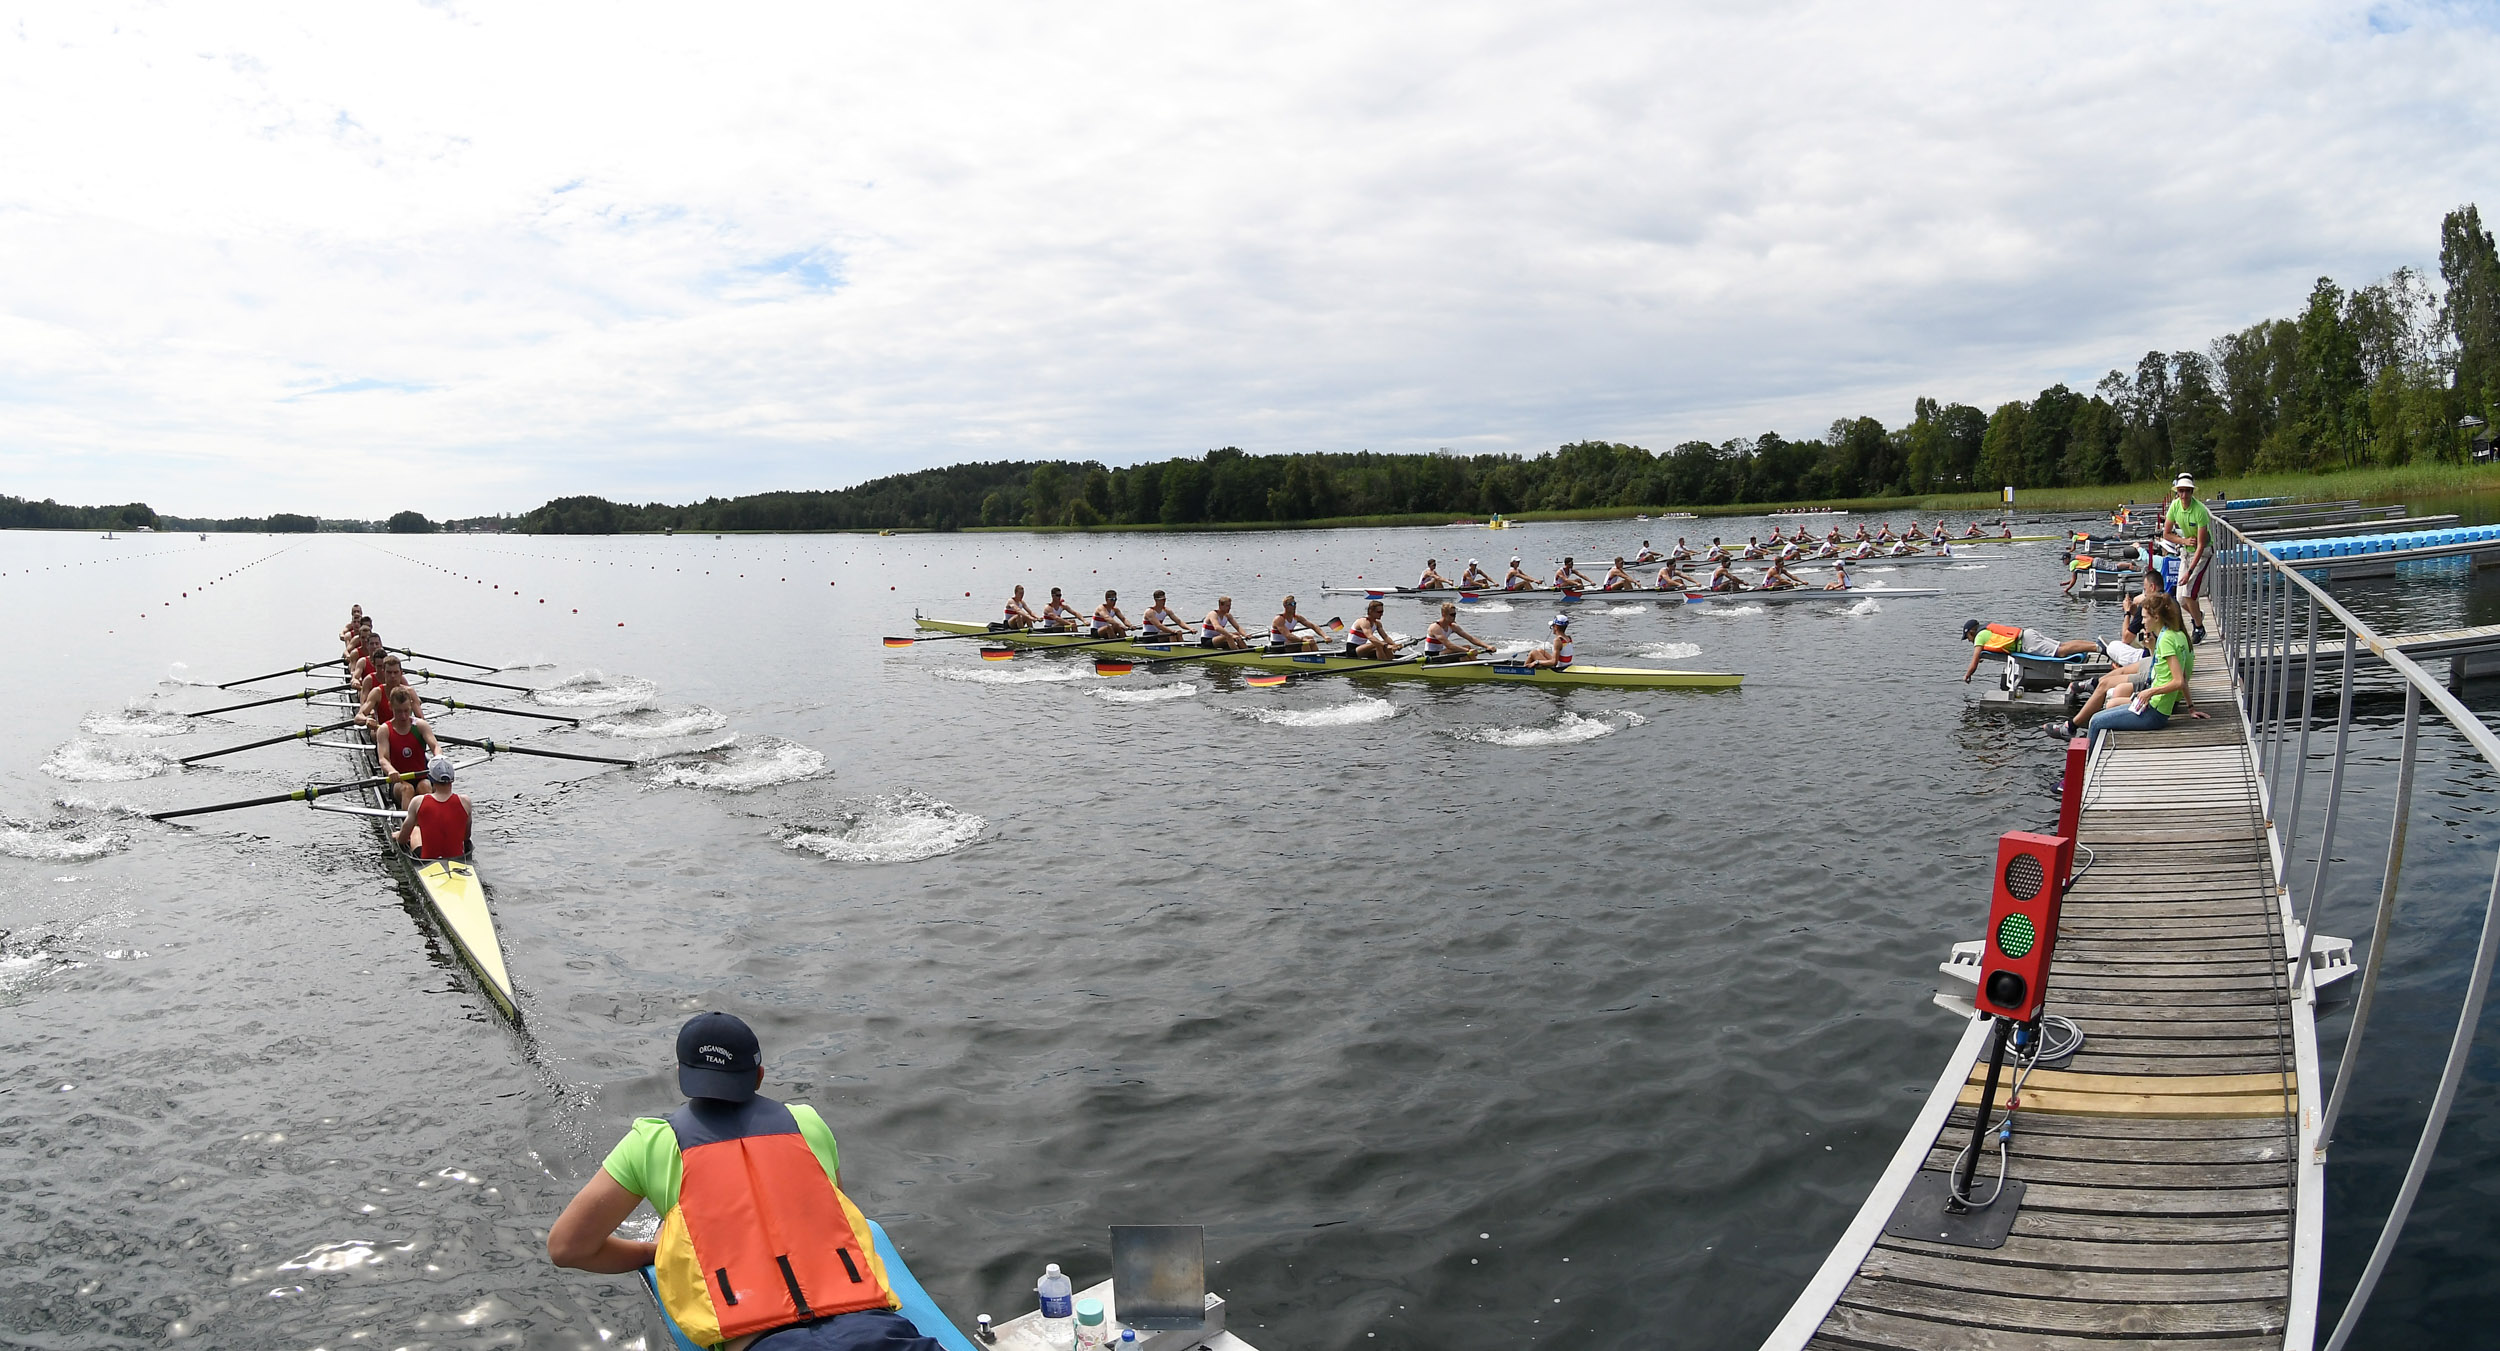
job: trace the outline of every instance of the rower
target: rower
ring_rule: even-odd
[[[1030,607],[1025,596],[1025,586],[1018,584],[1005,604],[1001,625],[1003,629],[1021,630],[1035,628],[1042,620]]]
[[[1713,536],[1709,549],[1702,555],[1706,561],[1721,562],[1732,556],[1732,552],[1719,537]]]
[[[1503,590],[1508,591],[1516,591],[1537,589],[1542,585],[1541,581],[1523,570],[1521,558],[1515,557],[1509,561],[1509,567],[1503,582]]]
[[[1592,588],[1589,580],[1576,569],[1575,560],[1572,556],[1566,556],[1559,571],[1554,576],[1551,583],[1554,589],[1560,591],[1584,591]]]
[[[1567,668],[1572,662],[1571,640],[1569,634],[1569,615],[1557,615],[1551,625],[1552,636],[1547,643],[1531,648],[1523,663],[1532,668],[1550,668],[1558,670]]]
[[[1836,561],[1833,565],[1833,581],[1821,588],[1826,591],[1845,591],[1850,589],[1851,585],[1847,575],[1845,562]]]
[[[1757,589],[1770,590],[1796,589],[1805,586],[1805,581],[1787,569],[1783,560],[1773,560]]]
[[[1890,549],[1886,551],[1889,557],[1904,557],[1916,555],[1922,552],[1917,546],[1911,544],[1905,539],[1897,540]]]
[[[343,644],[353,640],[363,618],[361,603],[351,604],[351,615],[340,636]]]
[[[1428,559],[1426,567],[1413,588],[1417,591],[1454,589],[1452,583],[1437,572],[1437,559]]]
[[[1679,591],[1695,589],[1696,583],[1691,577],[1679,571],[1672,561],[1659,569],[1653,583],[1654,589],[1661,591]]]
[[[1102,604],[1092,616],[1092,636],[1096,638],[1124,638],[1132,628],[1136,627],[1118,607],[1116,590],[1106,590]]]
[[[1383,621],[1384,602],[1374,598],[1368,604],[1364,615],[1356,621],[1347,634],[1345,655],[1384,660],[1394,659],[1401,644],[1393,643]]]
[[[1220,595],[1215,609],[1207,614],[1202,622],[1199,646],[1232,650],[1246,649],[1249,645],[1249,637],[1232,611],[1232,597]]]
[[[2014,539],[2009,520],[2001,525],[2001,531],[1999,537],[2000,542],[2010,542]]]
[[[1892,541],[1896,538],[1888,521],[1882,522],[1874,538],[1876,542],[1881,543]]]
[[[1800,560],[1804,555],[1798,542],[1791,540],[1775,557],[1782,562],[1792,562]]]
[[[1462,628],[1456,620],[1457,608],[1453,602],[1441,604],[1439,617],[1428,627],[1424,639],[1424,659],[1427,663],[1466,658],[1492,652],[1494,648]]]
[[[1962,631],[1963,640],[1971,642],[1973,649],[1963,680],[1968,684],[1982,657],[2015,653],[2060,659],[2081,653],[2098,651],[2101,645],[2094,639],[2056,640],[2037,630],[1973,619],[1967,621]]]
[[[1867,529],[1863,522],[1859,522],[1853,538],[1861,542],[1867,541],[1869,537]]]
[[[470,851],[470,809],[465,799],[451,790],[455,767],[448,757],[437,755],[426,766],[427,792],[412,803],[395,836],[400,848],[426,860],[465,858]]]
[[[1844,552],[1843,557],[1862,560],[1878,556],[1878,551],[1872,542],[1864,538],[1861,531],[1861,537],[1854,547]]]
[[[1061,631],[1074,630],[1081,615],[1063,598],[1061,587],[1052,587],[1050,597],[1041,615],[1041,623],[1039,627],[1046,630]]]
[[[1764,556],[1764,550],[1758,536],[1749,536],[1747,545],[1742,552],[1742,557],[1751,560],[1758,560]]]
[[[1724,592],[1743,591],[1749,589],[1745,582],[1733,572],[1726,560],[1721,560],[1709,579],[1706,589],[1713,592]]]
[[[370,731],[385,772],[409,776],[391,784],[399,805],[404,811],[418,791],[416,780],[421,778],[432,760],[444,754],[428,722],[419,716],[419,701],[414,691],[403,685],[389,689],[387,709],[378,720],[361,713],[356,721]]]
[[[411,688],[397,658],[386,654],[359,697],[358,716],[378,721],[389,718],[391,690]]]
[[[1985,537],[1981,524],[1975,520],[1969,523],[1962,537],[1966,539],[1976,539]]]
[[[1478,590],[1491,589],[1493,582],[1489,575],[1480,566],[1477,560],[1469,559],[1459,583],[1461,589]]]
[[[1298,613],[1296,597],[1289,595],[1282,599],[1280,613],[1271,620],[1267,648],[1268,652],[1315,651],[1319,641],[1325,637],[1325,633]],[[1311,634],[1311,638],[1300,638],[1297,633],[1306,630]]]
[[[1625,559],[1616,555],[1612,565],[1601,581],[1599,589],[1603,591],[1617,591],[1637,589],[1637,584],[1626,570]]]
[[[1902,538],[1909,541],[1919,541],[1926,538],[1923,528],[1914,517]]]
[[[1646,565],[1664,561],[1663,557],[1652,547],[1650,541],[1644,539],[1641,543],[1641,548],[1631,560],[1634,565]]]
[[[1177,640],[1186,637],[1185,623],[1167,605],[1165,592],[1159,589],[1153,592],[1151,605],[1141,616],[1145,637],[1166,640]]]
[[[1685,537],[1678,537],[1676,547],[1671,556],[1672,561],[1690,561],[1694,556],[1694,552],[1688,545]]]

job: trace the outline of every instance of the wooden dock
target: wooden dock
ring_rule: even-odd
[[[2066,1067],[2033,1072],[2022,1092],[2007,1174],[2028,1186],[2003,1247],[1976,1249],[1884,1233],[1917,1173],[1948,1171],[1970,1135],[1986,1065],[1987,1023],[1972,1022],[1891,1167],[1765,1348],[1985,1348],[1989,1351],[2079,1351],[2153,1337],[2177,1351],[2309,1347],[2315,1325],[2322,1172],[2307,1138],[2318,1117],[2312,999],[2292,989],[2281,864],[2220,645],[2200,647],[2192,689],[2209,720],[2174,719],[2162,732],[2107,736],[2086,776],[2076,880],[2066,897],[2046,1008],[2075,1021],[2087,1041]],[[1974,1194],[1985,1196],[1995,1173],[1993,1150],[1983,1156]],[[1972,894],[1972,929],[1984,925],[1986,894]]]

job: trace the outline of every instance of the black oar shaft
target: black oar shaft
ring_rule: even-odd
[[[571,717],[464,702],[453,699],[438,699],[426,696],[419,696],[423,703],[457,710],[489,713],[562,723],[578,727],[580,720]]]
[[[398,652],[402,655],[431,661],[444,662],[494,674],[503,668],[438,655],[428,654],[405,648],[386,648],[385,650]]]
[[[288,793],[150,814],[150,819],[160,820],[292,802],[310,802],[322,796],[329,796],[418,777],[414,772],[384,776],[335,785],[311,786]]]
[[[534,688],[498,682],[492,682],[419,668],[406,673],[432,680],[438,680],[522,693],[535,693]]]
[[[507,753],[628,767],[638,764],[635,760],[527,748],[485,739],[468,739],[438,734],[437,739],[447,743],[486,750],[490,753]]]
[[[225,689],[287,675],[308,674],[316,670],[343,664],[345,658],[307,664],[245,679],[222,683],[216,688]]]
[[[184,716],[198,717],[300,700],[308,702],[317,696],[350,690],[350,686],[344,684],[316,690],[310,690],[188,713]]]
[[[355,725],[352,720],[318,728],[312,728],[239,745],[179,758],[177,763],[189,764],[208,759],[311,737]]]

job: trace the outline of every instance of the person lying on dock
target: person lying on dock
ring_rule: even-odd
[[[1562,561],[1562,566],[1551,580],[1552,588],[1561,591],[1584,591],[1592,589],[1592,584],[1576,567],[1575,559],[1567,555]]]
[[[1232,611],[1232,597],[1220,595],[1215,609],[1207,614],[1202,623],[1199,641],[1199,646],[1232,650],[1246,649],[1249,645],[1249,637]]]
[[[1266,650],[1270,652],[1316,651],[1319,642],[1325,638],[1325,633],[1298,612],[1296,598],[1290,594],[1282,599],[1280,613],[1271,620]],[[1303,639],[1297,635],[1305,630],[1312,636]]]
[[[1056,631],[1071,631],[1076,628],[1081,616],[1063,597],[1061,587],[1051,587],[1049,600],[1042,611],[1040,629]]]
[[[407,774],[413,777],[391,784],[401,810],[406,810],[419,790],[415,781],[432,762],[444,754],[428,722],[418,716],[419,704],[415,691],[403,685],[389,690],[389,707],[379,720],[360,713],[357,721],[371,733],[385,769],[390,774]]]
[[[1537,589],[1543,585],[1541,581],[1523,570],[1521,558],[1515,557],[1509,561],[1509,566],[1501,588],[1506,591],[1513,591]]]
[[[1601,581],[1599,589],[1603,591],[1617,591],[1637,589],[1637,584],[1626,569],[1626,563],[1624,557],[1616,556],[1612,565]]]
[[[1847,575],[1845,562],[1836,562],[1832,565],[1833,580],[1821,589],[1828,591],[1844,591],[1850,589],[1850,582]]]
[[[454,765],[448,757],[436,755],[426,768],[426,793],[413,801],[395,835],[399,848],[427,859],[458,859],[469,853],[471,817],[467,800],[452,791]]]
[[[1746,583],[1732,571],[1728,563],[1722,560],[1709,578],[1706,589],[1713,592],[1725,592],[1742,591],[1750,589]]]
[[[1482,569],[1477,560],[1469,559],[1458,584],[1461,589],[1474,590],[1487,590],[1492,588],[1493,582],[1489,575]]]
[[[1019,584],[1014,587],[1011,597],[1004,604],[1001,628],[1020,630],[1034,628],[1041,623],[1040,616],[1031,609],[1026,599],[1024,586]]]
[[[1415,585],[1415,590],[1441,590],[1454,589],[1452,583],[1437,572],[1437,559],[1428,559],[1427,564]]]
[[[1345,655],[1383,660],[1393,659],[1402,645],[1393,643],[1384,622],[1385,603],[1375,598],[1367,604],[1365,614],[1354,623],[1346,634]]]
[[[2076,584],[2094,571],[2097,564],[2094,556],[2087,553],[2078,553],[2070,549],[2063,554],[2068,571],[2068,575],[2061,589],[2061,594],[2071,597]]]
[[[1137,626],[1127,618],[1118,605],[1116,590],[1106,590],[1102,605],[1093,613],[1091,635],[1096,638],[1123,638]]]
[[[1458,625],[1456,603],[1443,602],[1439,616],[1428,628],[1424,637],[1424,655],[1427,662],[1467,659],[1494,651],[1492,645],[1483,642]]]
[[[1162,640],[1183,639],[1186,635],[1186,625],[1167,604],[1166,592],[1157,589],[1152,595],[1152,604],[1141,614],[1142,636]]]
[[[745,1022],[727,1013],[705,1012],[687,1020],[677,1035],[678,1082],[689,1101],[666,1117],[640,1117],[551,1226],[545,1243],[549,1260],[560,1267],[613,1275],[656,1265],[658,1297],[673,1321],[699,1344],[799,1351],[941,1351],[902,1313],[862,1211],[841,1190],[837,1141],[815,1108],[763,1097],[760,1043]],[[654,1242],[620,1238],[613,1232],[646,1200],[662,1219]]]
[[[1967,685],[1982,658],[2018,652],[2027,655],[2062,658],[2080,653],[2098,651],[2100,644],[2093,639],[2055,640],[2037,630],[1970,619],[1962,629],[1962,638],[1972,644],[1972,654],[1962,679]]]
[[[1768,590],[1781,590],[1803,588],[1806,584],[1803,579],[1788,570],[1784,561],[1774,560],[1755,589]]]
[[[1572,661],[1571,640],[1568,632],[1570,621],[1569,615],[1557,615],[1551,625],[1551,637],[1547,643],[1530,648],[1523,663],[1532,668],[1551,668],[1559,670],[1569,667]]]

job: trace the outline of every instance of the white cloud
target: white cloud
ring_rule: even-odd
[[[841,483],[953,459],[1079,454],[1116,462],[1205,449],[1540,449],[1585,435],[1664,445],[1767,429],[1810,435],[1841,413],[1900,419],[1918,392],[1990,404],[2295,308],[2316,274],[2357,281],[2435,257],[2437,216],[2496,179],[2491,13],[2442,7],[1361,6],[581,7],[381,4],[279,7],[20,6],[0,56],[0,491],[196,512],[471,513],[585,491],[638,500]]]

